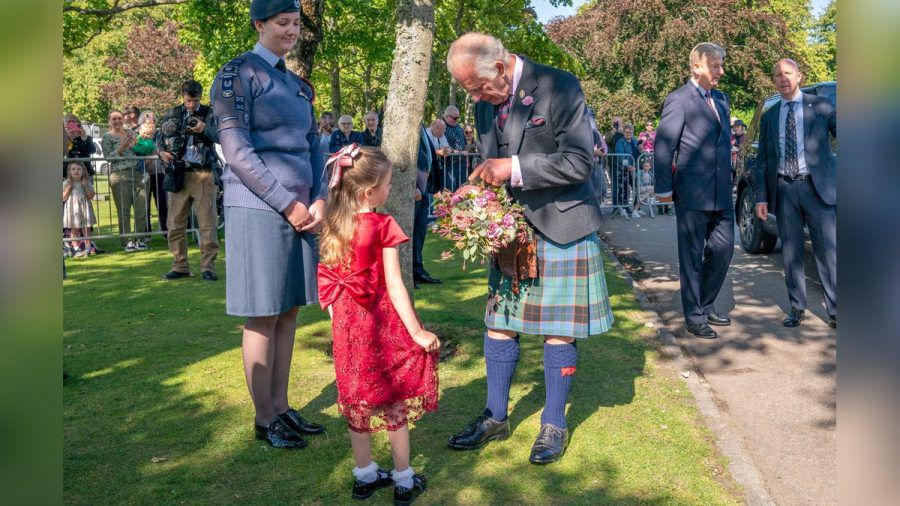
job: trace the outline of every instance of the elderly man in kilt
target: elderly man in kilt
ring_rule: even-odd
[[[475,168],[470,179],[479,178],[492,185],[508,184],[514,197],[525,209],[526,217],[534,228],[537,276],[516,282],[492,265],[489,276],[489,291],[485,319],[484,351],[488,386],[486,409],[465,428],[448,440],[449,447],[459,450],[474,449],[511,434],[507,414],[510,384],[519,358],[519,333],[543,336],[546,401],[541,417],[541,428],[530,455],[530,463],[547,464],[561,459],[568,441],[565,408],[577,361],[576,340],[606,332],[613,324],[597,232],[602,218],[590,184],[593,143],[582,90],[576,78],[568,72],[532,62],[521,56],[509,53],[498,39],[485,34],[469,33],[456,40],[448,51],[447,64],[449,72],[476,102],[475,121],[484,162]]]

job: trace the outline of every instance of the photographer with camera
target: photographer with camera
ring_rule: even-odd
[[[191,276],[188,262],[186,231],[191,205],[195,204],[196,217],[200,233],[201,266],[203,280],[217,281],[214,264],[219,248],[217,233],[218,214],[216,204],[218,189],[215,179],[216,157],[214,146],[218,139],[211,106],[199,104],[203,89],[197,81],[188,80],[180,87],[183,103],[166,111],[160,123],[160,131],[157,141],[160,159],[165,165],[164,189],[169,193],[168,212],[168,240],[169,248],[174,257],[171,271],[161,277],[166,280],[174,280]]]

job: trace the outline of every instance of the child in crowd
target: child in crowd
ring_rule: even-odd
[[[645,157],[642,162],[641,170],[638,176],[639,194],[635,207],[635,213],[642,217],[645,213],[640,210],[642,203],[648,205],[652,205],[655,197],[651,158]]]
[[[416,421],[424,412],[436,410],[438,399],[437,352],[441,344],[436,335],[424,329],[415,312],[403,283],[397,246],[409,239],[391,216],[375,212],[376,207],[386,202],[391,185],[392,166],[381,149],[361,147],[353,144],[343,147],[327,161],[326,167],[330,172],[329,192],[320,244],[318,283],[320,304],[332,314],[333,348],[339,411],[347,419],[355,464],[352,498],[366,499],[379,489],[394,485],[394,504],[408,504],[426,490],[426,480],[409,466],[410,445],[408,423]],[[385,428],[391,445],[395,470],[389,473],[372,460],[371,433]]]
[[[79,243],[74,243],[74,258],[83,258],[91,252],[90,229],[96,222],[91,202],[94,196],[94,192],[91,184],[88,179],[87,170],[81,162],[69,162],[67,169],[67,177],[65,181],[62,195],[63,203],[63,227],[71,230],[73,236],[85,238],[83,248]]]

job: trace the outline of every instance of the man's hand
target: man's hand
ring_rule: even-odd
[[[763,221],[767,220],[768,211],[767,207],[767,203],[757,203],[756,206],[756,213],[758,218]]]
[[[284,214],[289,223],[294,227],[295,231],[300,232],[302,231],[304,226],[312,219],[305,205],[295,200],[285,209]]]
[[[667,195],[669,196],[656,196],[655,198],[656,202],[661,203],[669,203],[673,202],[673,199],[671,195]]]
[[[189,127],[186,129],[194,133],[198,133],[198,134],[203,132],[206,126],[205,122],[201,120],[198,119],[198,123],[193,127]]]
[[[159,158],[165,163],[167,164],[172,162],[174,158],[173,154],[167,151],[160,151],[158,154]]]
[[[422,195],[421,191],[417,188],[415,188],[415,201],[419,201],[422,200]]]
[[[300,231],[310,231],[313,233],[318,233],[321,224],[324,219],[325,200],[321,199],[318,199],[310,206],[308,212],[312,220],[302,227]]]
[[[495,158],[493,159],[487,159],[476,167],[468,179],[470,182],[479,177],[487,183],[498,187],[511,178],[512,166],[512,158]]]

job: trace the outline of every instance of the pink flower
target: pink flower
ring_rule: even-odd
[[[515,221],[513,216],[509,214],[507,214],[503,217],[502,222],[502,226],[507,228],[511,228],[514,225]]]
[[[490,201],[494,201],[497,200],[497,196],[495,192],[489,189],[487,190],[486,190],[484,194],[486,198]]]
[[[452,206],[458,204],[461,199],[461,197],[459,195],[455,194],[451,197],[450,201],[450,205]]]
[[[529,106],[534,102],[534,98],[533,97],[529,95],[530,96],[525,96],[522,100],[522,104],[525,106]]]
[[[488,201],[487,197],[483,196],[478,196],[474,201],[476,206],[480,207],[484,207],[487,205]]]
[[[488,239],[494,239],[502,234],[502,228],[495,223],[490,223],[488,230]]]

